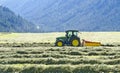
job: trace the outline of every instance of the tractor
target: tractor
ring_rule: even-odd
[[[82,44],[79,37],[78,36],[78,32],[80,31],[74,30],[67,30],[66,33],[65,37],[60,37],[56,38],[55,46],[61,47],[66,45],[67,46],[71,46],[75,47],[82,46],[101,46],[102,45],[101,42],[96,42],[88,41],[83,39],[82,42]]]
[[[66,33],[65,37],[60,37],[56,38],[55,46],[61,47],[67,45],[68,46],[72,46],[76,47],[81,46],[80,38],[78,36],[78,32],[80,31],[74,30],[67,30]]]

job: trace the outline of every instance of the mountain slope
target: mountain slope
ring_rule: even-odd
[[[17,16],[11,11],[7,8],[5,7],[0,6],[0,32],[35,32],[36,30],[35,25],[34,25],[31,23],[27,21],[19,16]]]
[[[42,30],[47,31],[63,31],[69,29],[77,29],[83,31],[120,31],[120,0],[20,0],[4,0],[4,3],[2,0],[2,4],[10,8],[15,12],[21,15],[27,19],[34,22],[36,24],[41,26]]]

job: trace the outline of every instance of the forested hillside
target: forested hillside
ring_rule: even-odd
[[[18,15],[15,15],[14,12],[13,12],[7,8],[5,7],[0,6],[0,32],[37,32],[35,25],[32,23],[27,21]]]

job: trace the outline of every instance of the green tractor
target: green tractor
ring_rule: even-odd
[[[61,47],[67,45],[68,46],[72,46],[76,47],[81,46],[80,38],[78,36],[78,32],[80,31],[74,30],[67,30],[66,33],[65,37],[60,37],[56,38],[55,46]]]

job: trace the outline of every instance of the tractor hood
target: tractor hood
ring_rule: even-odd
[[[55,39],[59,40],[63,40],[67,38],[65,37],[59,37]]]

